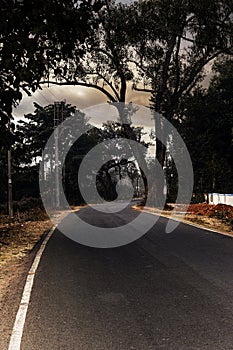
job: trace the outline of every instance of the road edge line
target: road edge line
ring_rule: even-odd
[[[42,242],[38,251],[37,252],[32,264],[28,273],[23,292],[18,310],[16,316],[14,324],[9,343],[8,350],[20,350],[24,327],[26,319],[27,312],[30,300],[34,279],[35,274],[40,262],[43,253],[49,240],[51,237],[56,227],[57,226],[53,226],[50,230]]]
[[[171,218],[171,217],[164,214],[161,214],[146,210],[142,209],[141,211],[142,211],[146,213],[159,216],[164,217],[168,219],[170,219],[181,223],[184,224],[195,227],[196,228],[202,229],[202,230],[210,232],[217,234],[218,234],[232,238],[233,238],[233,236],[230,234],[219,231],[209,228],[196,224],[190,222],[184,221],[180,221],[180,220],[175,218]]]

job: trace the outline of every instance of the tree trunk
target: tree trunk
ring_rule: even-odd
[[[164,131],[163,126],[160,119],[156,118],[156,115],[155,118],[155,125],[156,145],[155,158],[159,163],[162,169],[164,169],[166,157],[166,145],[161,142],[161,139],[164,139]],[[164,199],[164,192],[165,184],[164,180],[159,177],[155,173],[155,178],[153,182],[154,200],[154,206],[159,207],[157,208],[162,208],[164,205],[165,200]]]

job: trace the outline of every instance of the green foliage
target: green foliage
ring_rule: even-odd
[[[54,130],[54,105],[50,105],[43,107],[36,103],[34,103],[35,108],[34,113],[32,113],[25,115],[26,120],[19,121],[16,132],[16,136],[18,141],[15,146],[13,154],[15,161],[21,164],[30,164],[35,161],[37,157],[41,157],[43,150],[50,136]],[[73,115],[77,112],[75,107],[68,104],[64,105],[62,114],[63,120]],[[80,112],[79,115],[81,117],[84,115]],[[60,117],[61,119],[61,112]]]
[[[128,39],[128,33],[131,29],[128,24],[131,13],[128,6],[111,0],[103,1],[103,7],[100,2],[98,13],[92,18],[96,18],[96,28],[93,24],[94,29],[89,31],[88,37],[82,47],[83,55],[78,61],[76,52],[80,51],[80,45],[78,41],[74,40],[75,45],[72,58],[68,60],[68,65],[63,62],[57,63],[51,66],[51,74],[50,79],[56,84],[60,85],[70,84],[84,86],[94,88],[102,93],[107,97],[109,101],[116,102],[125,102],[128,82],[132,81],[134,74],[130,62],[131,52]],[[57,75],[58,80],[55,79]]]
[[[96,26],[93,14],[95,11],[95,5],[89,1],[55,0],[49,0],[45,1],[35,0],[31,1],[27,0],[9,0],[1,2],[0,11],[0,17],[3,19],[0,24],[0,95],[0,148],[5,144],[5,140],[9,141],[9,137],[10,131],[5,132],[7,123],[11,117],[12,109],[21,99],[23,90],[28,94],[35,91],[39,86],[42,77],[48,76],[51,65],[57,65],[62,61],[67,60],[75,55],[76,63],[84,53],[83,44],[89,34]]]
[[[131,25],[132,29],[129,41],[133,48],[132,61],[137,68],[140,78],[136,80],[134,88],[139,91],[151,92],[151,107],[157,112],[161,113],[170,121],[175,122],[182,100],[201,81],[205,75],[204,67],[222,54],[232,54],[232,42],[233,32],[232,19],[233,3],[228,0],[219,0],[215,1],[207,0],[147,0],[134,2],[131,8]],[[165,148],[157,139],[156,148],[156,156],[162,166],[165,162]],[[155,129],[159,130],[162,126],[155,119]]]
[[[192,159],[194,169],[195,181],[195,193],[209,192],[232,193],[233,189],[233,181],[232,177],[233,169],[233,95],[232,91],[233,79],[233,61],[228,59],[216,62],[215,69],[215,74],[207,91],[202,89],[198,89],[191,94],[185,101],[183,115],[184,120],[180,127],[182,133]]]
[[[54,130],[54,105],[49,105],[43,108],[36,103],[34,112],[25,116],[25,120],[18,122],[16,133],[17,141],[12,151],[14,172],[13,179],[13,193],[16,200],[29,197],[39,197],[39,162],[41,158],[42,152],[48,139]],[[77,174],[81,163],[84,157],[93,147],[107,139],[114,139],[115,143],[115,147],[119,147],[118,138],[127,137],[125,131],[120,123],[113,123],[107,122],[100,128],[94,127],[81,136],[71,147],[66,157],[65,166],[63,169],[63,184],[65,193],[69,202],[74,205],[82,204],[83,200],[80,191]],[[124,159],[123,155],[118,159],[113,159],[101,168],[97,177],[97,184],[101,195],[107,199],[114,199],[116,196],[116,184],[118,180],[128,177],[135,181],[139,176],[138,171],[133,161]],[[75,113],[80,123],[80,128],[84,129],[88,122],[83,113],[76,111],[76,108],[70,105],[63,104],[63,119],[67,118]],[[147,147],[149,144],[144,142],[141,137],[144,135],[142,127],[131,127],[131,130],[134,134],[135,140]],[[111,155],[111,148],[108,148],[107,153]]]
[[[66,158],[65,165],[65,173],[63,179],[63,183],[64,189],[67,199],[70,204],[76,205],[83,204],[84,202],[80,191],[78,179],[78,173],[80,165],[85,155],[95,146],[100,142],[101,136],[101,132],[99,128],[94,128],[89,131],[81,136],[72,146],[69,151]]]
[[[16,143],[12,149],[13,169],[13,174],[12,178],[13,182],[13,198],[18,201],[24,198],[31,197],[35,198],[40,196],[39,185],[39,163],[44,148],[48,139],[54,130],[54,105],[50,105],[43,107],[35,103],[35,111],[25,116],[25,120],[19,122],[16,129]],[[2,150],[0,160],[0,168],[2,168],[1,177],[2,175],[2,185],[0,189],[0,202],[6,201],[7,183],[7,152]],[[80,124],[84,124],[87,123],[83,113],[77,112],[76,108],[68,104],[64,104],[63,109],[63,120],[77,113],[77,116],[80,120]]]

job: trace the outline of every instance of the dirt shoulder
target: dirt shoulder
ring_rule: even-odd
[[[175,219],[180,220],[185,223],[192,224],[201,228],[204,228],[215,231],[220,233],[229,235],[233,237],[233,206],[223,204],[213,205],[202,203],[204,204],[190,204],[185,214],[186,209],[184,205],[169,205],[169,210],[163,210],[161,215],[169,218],[173,214],[175,214]],[[155,213],[160,213],[156,208],[135,206],[134,209],[138,210],[142,210]],[[171,211],[174,210],[174,212]]]
[[[24,213],[18,213],[14,219],[10,219],[5,215],[0,215],[0,317],[1,321],[0,326],[0,331],[1,335],[0,340],[0,349],[7,349],[15,317],[27,275],[39,245],[38,243],[53,225],[45,213],[42,209],[31,209]]]
[[[10,219],[5,215],[0,215],[0,301],[11,280],[14,276],[15,271],[23,264],[25,259],[32,251],[35,246],[40,240],[47,230],[48,231],[52,226],[52,224],[45,212],[41,209],[32,209],[24,213],[18,213],[14,219]]]
[[[12,220],[6,215],[0,215],[0,301],[11,280],[14,276],[15,270],[21,266],[30,256],[33,256],[36,249],[37,244],[49,230],[53,225],[45,211],[39,208],[26,210],[24,213],[18,212]],[[68,212],[61,212],[56,214],[55,212],[54,221],[56,221],[56,216],[64,215]],[[78,211],[83,206],[73,206],[72,210]]]

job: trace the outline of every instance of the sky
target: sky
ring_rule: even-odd
[[[33,112],[34,109],[33,104],[35,102],[42,106],[55,103],[53,101],[59,101],[66,100],[66,102],[77,107],[78,109],[83,110],[83,109],[97,104],[107,102],[108,100],[106,96],[94,89],[77,86],[52,86],[48,87],[46,86],[41,90],[37,90],[33,95],[29,97],[24,92],[24,97],[16,109],[15,107],[13,114],[16,120],[20,119],[26,114]],[[150,95],[148,93],[138,92],[133,91],[129,86],[127,100],[134,103],[149,106],[149,99]]]
[[[32,113],[34,109],[33,103],[35,102],[42,106],[44,106],[55,103],[53,101],[61,101],[66,100],[66,102],[77,107],[77,109],[82,110],[88,107],[101,103],[107,102],[108,100],[104,94],[100,92],[95,89],[78,86],[59,86],[51,85],[49,86],[44,86],[42,90],[38,90],[30,97],[26,95],[26,93],[23,94],[23,98],[19,104],[17,108],[14,109],[13,114],[16,121],[23,118],[25,114]],[[133,102],[133,103],[145,106],[149,106],[150,93],[133,91],[129,85],[127,96],[127,102]],[[203,86],[207,86],[209,82],[211,74],[209,72],[204,81]]]

